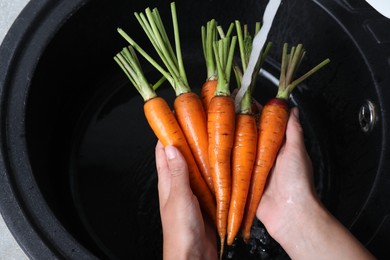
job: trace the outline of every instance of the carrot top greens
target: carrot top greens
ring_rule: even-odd
[[[133,47],[129,46],[122,49],[122,51],[117,54],[114,59],[127,76],[131,82],[144,99],[146,101],[153,98],[157,96],[155,90],[165,81],[165,77],[163,77],[157,82],[152,86],[150,85],[145,77],[138,59]]]
[[[253,39],[251,35],[249,33],[247,24],[244,25],[242,31],[242,27],[240,21],[236,20],[235,22],[238,39],[239,44],[239,48],[242,66],[242,70],[245,71],[247,67],[249,60],[250,55],[252,48]],[[257,34],[261,27],[259,22],[256,22],[255,27],[255,35]]]
[[[215,95],[230,96],[229,84],[233,61],[235,47],[237,40],[237,36],[230,37],[232,31],[233,25],[232,23],[226,35],[223,32],[222,28],[218,25],[217,29],[222,39],[213,42],[213,48],[217,70],[218,76],[218,82],[216,90]]]
[[[294,45],[291,49],[288,55],[288,45],[286,42],[283,47],[282,57],[281,72],[279,82],[278,92],[276,98],[284,99],[287,100],[294,88],[304,80],[310,76],[331,61],[326,59],[306,73],[297,79],[293,81],[293,79],[306,53],[304,49],[302,44],[299,44],[295,47]]]
[[[161,66],[148,54],[129,36],[121,29],[117,30],[129,43],[136,50],[158,70],[170,83],[174,89],[177,96],[191,91],[188,82],[184,66],[181,49],[178,23],[175,3],[171,2],[171,11],[173,26],[175,46],[175,50],[174,50],[166,32],[165,28],[157,8],[152,9],[146,8],[144,13],[134,13],[137,19],[153,46],[159,56],[164,64],[165,69]]]
[[[237,34],[239,45],[240,55],[242,67],[242,71],[241,71],[238,65],[234,67],[237,83],[240,88],[241,84],[243,74],[242,72],[247,69],[248,64],[253,45],[253,40],[252,36],[248,33],[248,26],[245,24],[242,31],[241,23],[237,20],[235,22]],[[252,75],[251,82],[247,91],[246,91],[240,104],[240,112],[244,114],[248,114],[252,113],[251,109],[252,105],[252,95],[257,77],[261,68],[270,49],[272,43],[268,43],[264,51],[260,51],[260,55],[256,63],[255,68]],[[258,21],[255,25],[255,36],[260,29],[260,24]]]
[[[218,79],[217,71],[215,63],[215,57],[213,53],[213,42],[217,40],[217,22],[213,19],[208,22],[207,21],[206,27],[204,26],[201,27],[202,46],[203,50],[204,57],[206,62],[207,76],[207,80],[214,80]]]
[[[230,37],[232,33],[234,28],[234,24],[232,23],[231,23],[226,34],[225,33],[223,30],[222,26],[218,25],[220,26],[217,26],[217,30],[220,37],[221,38]]]

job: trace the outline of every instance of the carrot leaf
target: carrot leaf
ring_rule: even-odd
[[[228,29],[228,33],[227,31],[226,35],[222,27],[223,26],[217,26],[217,30],[220,37],[221,38],[230,37],[232,32],[234,28],[234,24],[232,23],[231,23]]]
[[[215,20],[216,19],[213,19],[208,22],[207,21],[206,27],[204,26],[201,27],[202,43],[203,50],[204,56],[206,62],[207,76],[207,80],[214,80],[218,79],[217,71],[215,63],[215,58],[213,52],[213,43],[216,39],[216,32],[217,24]]]
[[[240,113],[247,114],[251,114],[252,100],[252,95],[256,80],[260,70],[270,49],[272,43],[268,43],[265,49],[261,51],[257,61],[252,75],[250,84],[241,101],[240,106]],[[249,58],[252,50],[253,43],[253,39],[248,30],[248,26],[245,24],[242,29],[240,21],[235,21],[238,40],[239,45],[240,55],[242,66],[243,71],[246,70],[249,62]],[[242,75],[238,74],[240,69],[234,68],[237,77],[238,76],[237,82],[239,82],[241,86]],[[260,23],[257,22],[255,25],[255,35],[260,29]]]
[[[188,86],[188,82],[184,66],[182,55],[180,39],[179,28],[177,16],[176,7],[175,2],[171,2],[171,9],[172,19],[174,31],[174,36],[176,51],[177,60],[180,73],[180,76],[185,84]]]
[[[141,95],[145,101],[150,99],[156,97],[156,92],[155,94],[154,88],[162,84],[165,79],[165,76],[157,82],[153,87],[150,85],[145,77],[138,59],[133,47],[130,46],[123,48],[121,52],[117,53],[114,59],[127,76],[130,81]]]
[[[163,75],[152,87],[153,90],[157,90],[166,80],[166,79]]]
[[[237,35],[239,45],[240,59],[241,57],[242,70],[245,71],[247,66],[247,58],[246,51],[244,43],[244,38],[240,21],[236,20],[235,23],[236,27]]]
[[[118,28],[118,33],[139,53],[151,64],[171,83],[169,84],[174,84],[174,78],[155,61],[152,57],[135,42],[129,35],[120,28]]]
[[[230,37],[230,36],[218,40],[213,43],[213,47],[216,63],[218,74],[218,82],[215,95],[223,95],[228,96],[230,95],[229,84],[232,67],[233,61],[234,52],[237,39],[237,36]]]
[[[134,13],[137,19],[153,46],[165,67],[165,70],[144,51],[140,52],[142,49],[134,44],[134,41],[129,41],[129,37],[125,37],[134,48],[138,51],[158,70],[159,70],[170,83],[174,89],[177,96],[183,93],[189,92],[191,91],[189,86],[185,70],[183,60],[180,42],[180,38],[176,7],[175,3],[171,2],[171,13],[172,19],[175,48],[173,48],[166,31],[161,17],[157,8],[152,9],[146,8],[144,13]]]
[[[330,60],[326,59],[313,68],[297,79],[293,80],[298,69],[306,53],[304,49],[302,44],[297,44],[299,45],[291,47],[290,53],[288,53],[288,45],[286,42],[283,46],[282,58],[281,67],[281,72],[279,82],[278,92],[276,98],[284,99],[287,100],[295,87],[310,76],[330,62]]]

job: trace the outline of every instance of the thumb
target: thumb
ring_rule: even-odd
[[[184,193],[191,191],[190,187],[189,178],[188,167],[184,157],[177,148],[171,145],[167,145],[165,149],[166,156],[171,176],[171,193],[174,193],[179,196]]]
[[[295,107],[291,109],[291,111],[288,122],[286,132],[286,145],[287,147],[298,148],[302,147],[304,144],[302,127],[299,120],[299,112],[298,108]]]

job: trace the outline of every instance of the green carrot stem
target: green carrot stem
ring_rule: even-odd
[[[163,36],[164,32],[160,28],[164,26],[160,24],[158,26],[158,21],[161,20],[154,17],[158,16],[158,12],[154,11],[152,14],[150,8],[146,8],[145,10],[146,16],[147,14],[148,21],[152,29],[152,35],[155,39],[158,45],[153,45],[155,48],[158,54],[167,68],[174,78],[179,77],[180,73],[179,71],[176,57],[172,53],[172,48],[169,41],[168,42],[164,41],[165,37]]]
[[[252,37],[248,31],[248,27],[245,23],[242,29],[242,27],[240,21],[236,20],[235,22],[236,26],[237,36],[239,44],[239,48],[241,61],[242,65],[242,71],[246,71],[249,61],[250,56],[251,54],[253,42],[253,38]],[[260,54],[259,59],[263,58],[262,60],[257,63],[257,67],[255,71],[259,71],[263,63],[271,45],[270,44],[265,48],[267,48],[266,52],[264,51]],[[255,34],[257,34],[260,29],[260,23],[256,21],[255,28]],[[251,80],[252,84],[252,86],[255,85],[255,78]],[[242,79],[237,79],[237,82],[240,82],[240,87]],[[257,72],[252,74],[257,76]],[[235,73],[236,76],[240,74],[236,73]],[[236,70],[238,69],[234,67],[235,71]]]
[[[232,38],[228,37],[223,38],[213,43],[213,47],[216,63],[218,74],[218,82],[215,94],[216,95],[230,96],[229,84],[233,61],[234,51],[237,39],[237,36],[233,36]]]
[[[246,71],[247,65],[247,61],[246,63],[247,58],[245,54],[244,37],[243,35],[240,21],[236,20],[235,22],[237,35],[239,45],[239,49],[241,61],[242,67],[242,71]]]
[[[281,70],[279,82],[279,86],[285,86],[286,84],[286,78],[287,64],[287,57],[288,45],[284,43],[282,53]]]
[[[170,74],[170,73],[165,70],[145,51],[125,32],[120,28],[117,29],[120,35],[137,51],[151,64],[171,83],[169,84],[174,84],[174,79]]]
[[[126,64],[126,60],[123,54],[122,53],[118,53],[114,58],[114,59],[126,75],[134,86],[137,86],[137,82],[134,80],[133,79],[132,74],[134,74],[129,72],[131,69],[130,65]]]
[[[229,48],[229,41],[221,41],[222,45],[220,49],[221,51],[222,58],[221,60],[222,64],[227,64],[227,61],[229,52],[227,51]]]
[[[303,55],[304,51],[303,46],[302,44],[298,44],[296,48],[294,47],[292,48],[290,56],[289,64],[289,68],[286,75],[286,82],[291,82],[293,77],[294,77],[296,72],[298,68],[298,63],[300,63],[301,58]]]
[[[258,74],[259,74],[260,70],[263,65],[270,50],[272,46],[272,42],[268,42],[264,50],[261,51],[260,54],[259,60],[257,61],[254,71],[257,73],[253,73],[252,76],[251,82],[248,89],[249,89],[250,92],[253,93],[254,88]]]
[[[213,19],[208,22],[207,21],[206,27],[204,26],[201,27],[202,42],[202,46],[205,60],[206,64],[207,74],[207,80],[215,80],[218,78],[217,73],[215,62],[215,58],[213,53],[213,49],[212,45],[216,38],[216,21]]]
[[[219,76],[216,90],[215,95],[226,95],[226,96],[230,95],[230,91],[227,90],[227,84],[223,70],[221,61],[219,57],[220,55],[219,49],[218,48],[220,44],[219,45],[216,41],[213,45],[214,53],[216,57],[216,59],[215,57],[217,70]]]
[[[251,80],[250,84],[241,101],[240,106],[240,113],[247,114],[252,113],[252,95],[254,88],[260,69],[265,61],[266,56],[267,56],[271,46],[271,43],[268,43],[265,50],[261,51],[252,74]],[[249,59],[253,45],[253,39],[248,31],[248,27],[246,24],[242,27],[239,21],[235,21],[238,41],[239,43],[240,54],[242,63],[243,71],[247,70]],[[234,68],[236,77],[241,77],[236,81],[241,83],[242,79],[242,74],[240,75],[237,68]],[[260,23],[257,22],[255,26],[255,34],[260,30]]]
[[[244,29],[244,38],[250,36],[249,33],[248,29],[248,25],[246,24],[245,23],[243,27]]]
[[[241,69],[237,64],[237,63],[234,62],[234,60],[233,60],[234,64],[233,65],[233,70],[236,81],[236,86],[237,84],[238,90],[240,88],[243,75],[243,73]]]
[[[182,55],[179,30],[176,8],[175,2],[171,2],[171,9],[172,19],[174,30],[174,35],[176,50],[176,55],[181,79],[188,87],[188,82],[184,66]]]
[[[166,73],[164,75],[173,87],[177,96],[184,93],[191,92],[184,67],[180,42],[179,28],[177,19],[177,15],[175,3],[171,3],[171,11],[173,26],[175,45],[175,50],[173,49],[161,18],[158,9],[154,8],[152,12],[150,8],[145,8],[145,14],[141,13],[139,14],[135,13],[136,17],[152,44],[157,53],[166,67]],[[145,57],[149,56],[146,60],[151,61],[151,57],[144,52],[140,53]],[[154,62],[151,64],[161,71],[161,66],[160,66]],[[140,48],[136,48],[137,52]]]
[[[130,45],[127,49],[126,47],[113,58],[128,77],[131,82],[137,90],[141,95],[145,102],[146,101],[157,96],[154,90],[150,85],[145,77],[138,59],[134,50]],[[155,85],[158,83],[160,84],[163,82],[161,78]]]
[[[252,93],[253,93],[257,78],[261,68],[264,63],[272,44],[273,43],[269,42],[264,50],[261,51],[260,56],[257,61],[253,72],[252,75],[250,84],[241,101],[240,108],[242,114],[248,114],[252,113]]]
[[[231,23],[229,26],[227,33],[225,34],[223,29],[222,26],[217,26],[217,30],[221,39],[222,38],[230,37],[234,28],[234,23]]]
[[[292,82],[292,83],[287,87],[291,89],[290,92],[291,92],[293,88],[294,88],[303,81],[310,76],[327,64],[330,62],[330,59],[327,58],[309,71],[297,79]]]
[[[230,79],[232,68],[234,54],[236,42],[237,42],[237,37],[235,36],[233,36],[229,49],[229,53],[227,59],[226,67],[225,72],[225,74],[227,81],[230,81]]]
[[[142,12],[141,14],[135,13],[135,15],[141,26],[159,55],[163,62],[166,66],[169,69],[167,70],[177,74],[178,74],[178,71],[174,71],[174,69],[173,69],[175,65],[172,66],[171,64],[174,63],[174,60],[169,60],[164,56],[162,55],[162,51],[160,47],[161,46],[161,42],[155,34],[156,28],[157,25],[153,23],[154,29],[153,31],[152,24],[152,23],[149,23],[148,19]],[[172,47],[168,46],[167,45],[169,53],[173,53]],[[149,13],[149,17],[151,17],[152,13],[150,13],[150,9],[147,9],[146,13]]]
[[[256,22],[255,25],[255,34],[253,35],[258,35],[256,34],[260,31],[261,25],[261,23],[260,22]]]
[[[163,42],[167,44],[168,50],[170,54],[171,57],[175,57],[175,53],[173,49],[168,36],[162,22],[161,17],[157,8],[154,8],[153,10],[154,18],[157,22],[156,23],[158,27],[160,32],[163,39]],[[174,64],[177,64],[177,59],[173,59],[176,63]]]
[[[252,93],[251,95],[250,91],[246,91],[241,101],[240,108],[240,113],[243,114],[251,114],[252,112]]]
[[[153,84],[152,88],[153,90],[157,90],[166,80],[167,79],[163,76],[154,84]]]
[[[290,54],[287,53],[288,46],[286,42],[283,47],[281,69],[281,73],[279,83],[278,92],[276,98],[287,100],[292,92],[296,86],[320,69],[330,62],[330,60],[326,59],[294,81],[292,80],[298,69],[298,68],[302,61],[305,54],[302,44],[299,44],[295,47],[291,48]]]
[[[233,31],[234,27],[234,23],[231,23],[226,34],[226,37],[231,37],[231,35]]]

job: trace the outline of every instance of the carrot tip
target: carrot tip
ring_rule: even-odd
[[[223,256],[224,248],[225,239],[224,238],[222,239],[221,240],[220,254],[220,258],[218,259],[222,260]]]

